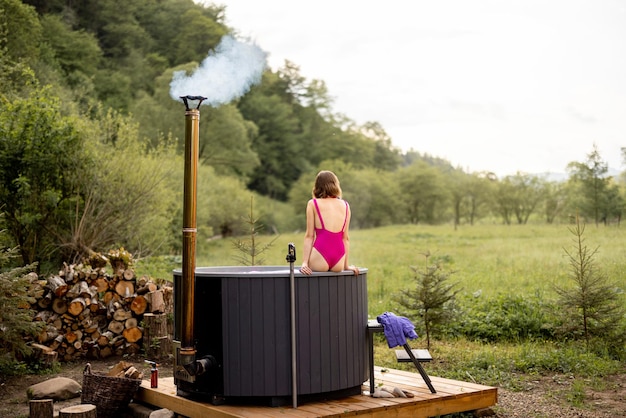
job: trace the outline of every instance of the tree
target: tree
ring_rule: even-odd
[[[518,224],[526,224],[529,218],[544,197],[543,184],[539,177],[519,172],[512,176],[506,176],[498,185],[498,191],[495,199],[498,211],[502,217],[505,224],[510,224],[514,218]]]
[[[497,185],[497,179],[494,173],[486,172],[480,172],[478,173],[472,173],[466,184],[467,201],[466,214],[466,218],[470,225],[474,225],[475,221],[488,214],[491,205],[494,198],[494,190]]]
[[[548,224],[552,224],[557,217],[560,216],[567,205],[567,192],[565,184],[557,182],[547,182],[544,189],[545,197],[544,202],[544,206],[546,221]]]
[[[259,134],[253,141],[253,149],[257,154],[262,164],[253,171],[248,187],[264,195],[283,201],[287,199],[288,191],[292,184],[308,166],[299,137],[299,122],[292,106],[284,101],[277,95],[266,96],[262,91],[254,88],[241,101],[239,108],[245,118],[252,121],[257,125]]]
[[[608,164],[601,157],[597,147],[594,143],[593,150],[587,156],[586,162],[570,162],[567,167],[570,177],[570,182],[581,191],[578,194],[579,200],[576,202],[578,211],[581,215],[588,216],[594,219],[596,227],[599,223],[606,206],[607,198],[606,194],[610,178],[607,176],[608,170]]]
[[[60,218],[68,218],[60,210],[64,202],[74,194],[81,171],[86,162],[83,158],[83,142],[75,127],[75,121],[62,113],[58,99],[49,96],[45,89],[39,89],[26,99],[18,99],[0,107],[0,200],[4,205],[1,210],[4,214],[8,232],[18,246],[24,264],[28,265],[57,251],[53,243],[54,227],[61,227],[63,223],[53,222]]]
[[[45,38],[45,42],[52,50],[54,60],[60,67],[70,85],[75,85],[82,77],[89,78],[93,77],[97,72],[101,63],[102,52],[98,44],[97,40],[93,35],[81,30],[75,31],[63,21],[59,15],[46,15],[41,18],[43,34]]]
[[[267,243],[262,245],[257,242],[259,232],[263,230],[264,226],[259,222],[259,218],[255,217],[254,212],[254,201],[253,197],[250,197],[250,210],[248,215],[244,219],[244,221],[247,225],[249,239],[247,241],[237,240],[233,240],[233,246],[239,252],[234,258],[243,265],[249,266],[263,265],[265,260],[260,257],[269,250],[278,237],[277,236]]]
[[[596,267],[594,258],[599,248],[589,249],[585,243],[584,234],[585,226],[577,216],[575,225],[569,229],[574,238],[573,250],[565,250],[570,266],[570,274],[574,287],[555,287],[560,299],[560,305],[564,308],[562,312],[564,330],[571,335],[584,338],[588,348],[593,337],[598,337],[607,341],[614,339],[621,340],[622,348],[626,333],[623,322],[626,312],[621,302],[617,284],[610,282],[606,276]]]
[[[423,161],[418,161],[412,165],[404,168],[395,173],[400,189],[402,190],[401,199],[406,206],[408,218],[410,223],[416,224],[423,222],[432,224],[444,219],[445,211],[449,197],[449,191],[445,188],[443,175],[439,170]]]
[[[203,60],[211,49],[218,45],[221,39],[227,32],[226,28],[216,21],[212,16],[208,16],[199,8],[191,8],[185,11],[181,17],[182,23],[173,41],[177,46],[175,59],[175,63],[199,62]]]
[[[160,147],[148,148],[139,136],[137,124],[132,119],[110,110],[99,114],[85,129],[89,145],[87,150],[91,164],[89,171],[82,172],[79,186],[63,208],[72,215],[68,227],[58,230],[55,236],[66,260],[77,262],[92,252],[102,252],[113,246],[122,244],[132,252],[148,255],[162,248],[170,249],[172,244],[169,225],[177,208],[176,194],[171,191],[179,188],[183,181],[171,186],[167,182],[172,178],[178,178],[176,173],[184,171],[182,158],[176,159],[173,144],[164,143]]]
[[[373,228],[392,224],[397,221],[398,217],[404,215],[397,209],[402,207],[397,198],[401,193],[399,186],[395,183],[393,172],[371,169],[367,169],[339,171],[338,175],[341,182],[344,197],[350,204],[352,211],[351,224],[358,228]]]
[[[0,39],[0,48],[5,49],[2,53],[6,53],[10,60],[16,62],[24,61],[30,65],[39,57],[39,44],[41,40],[42,33],[42,29],[35,9],[22,3],[20,0],[0,0],[0,29],[3,33]]]
[[[415,314],[422,319],[427,339],[427,347],[430,348],[430,337],[433,331],[450,319],[453,309],[448,309],[455,299],[456,295],[460,290],[456,288],[458,283],[450,283],[449,278],[454,272],[445,271],[441,263],[437,262],[429,264],[431,253],[423,254],[426,260],[426,266],[422,268],[411,265],[415,288],[405,289],[396,296],[397,302],[408,311],[401,314],[408,316]]]

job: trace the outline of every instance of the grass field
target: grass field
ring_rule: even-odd
[[[441,261],[446,271],[455,271],[450,280],[458,283],[462,293],[474,294],[478,292],[487,297],[502,293],[529,295],[538,293],[550,300],[554,295],[554,285],[567,286],[570,280],[570,265],[565,250],[575,251],[574,236],[567,225],[492,225],[462,226],[455,231],[451,226],[400,225],[373,229],[351,231],[351,263],[368,269],[368,280],[370,315],[388,309],[392,294],[411,285],[413,273],[411,266],[426,267],[425,253],[431,253],[428,262]],[[597,267],[615,283],[626,287],[626,228],[588,225],[584,232],[585,245],[591,250],[598,249],[595,259]],[[237,265],[233,239],[198,240],[197,266]],[[261,255],[265,265],[286,265],[287,244],[292,241],[296,246],[297,254],[296,268],[300,265],[303,234],[282,234],[275,240],[268,251]],[[273,237],[257,236],[257,243],[262,246],[270,242]],[[239,237],[243,242],[249,237]]]
[[[369,314],[371,318],[393,308],[392,294],[411,286],[413,273],[411,266],[426,267],[425,253],[430,253],[429,262],[441,261],[447,271],[456,271],[449,280],[458,282],[462,295],[479,293],[487,298],[501,294],[533,296],[540,293],[544,300],[556,299],[554,284],[564,287],[572,284],[569,259],[564,250],[575,251],[574,236],[567,225],[492,225],[464,226],[455,230],[450,226],[401,225],[367,230],[351,230],[351,263],[368,269]],[[536,379],[537,374],[574,376],[588,387],[593,387],[605,376],[624,372],[624,365],[618,360],[589,352],[581,342],[525,341],[493,344],[452,338],[432,341],[431,352],[436,360],[427,367],[435,375],[520,390],[524,387],[524,382]],[[587,226],[583,237],[589,250],[598,250],[595,256],[596,267],[623,291],[626,286],[626,228]],[[237,265],[234,239],[199,239],[197,249],[197,266]],[[265,265],[286,265],[287,243],[294,242],[297,250],[296,268],[300,265],[303,234],[281,234],[262,257]],[[412,370],[410,365],[397,365],[392,350],[386,349],[386,341],[377,341],[375,365]],[[152,275],[170,279],[171,268],[180,268],[181,259],[168,257]],[[271,242],[274,237],[257,236],[257,245],[263,246]],[[145,260],[145,267],[155,266],[154,260]],[[423,335],[414,344],[424,347]],[[239,237],[245,242],[248,237]]]

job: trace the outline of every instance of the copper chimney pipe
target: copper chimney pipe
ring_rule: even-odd
[[[187,366],[194,364],[196,352],[194,337],[194,326],[195,294],[196,239],[197,229],[196,219],[197,205],[197,174],[199,150],[199,121],[200,115],[199,108],[205,97],[197,96],[181,96],[186,108],[185,143],[184,189],[183,222],[182,283],[182,326],[180,356],[182,365]],[[197,102],[197,107],[191,109],[189,101]]]

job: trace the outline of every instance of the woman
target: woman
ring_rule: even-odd
[[[308,201],[306,209],[306,230],[303,247],[303,261],[300,272],[309,275],[316,271],[324,272],[328,271],[339,272],[345,270],[352,270],[355,275],[359,274],[358,267],[348,265],[349,243],[349,228],[351,212],[347,202],[341,199],[342,194],[339,181],[336,175],[330,171],[320,171],[317,176],[312,192],[313,198]]]

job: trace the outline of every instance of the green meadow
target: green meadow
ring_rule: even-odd
[[[351,263],[368,269],[369,318],[394,309],[393,294],[412,286],[413,266],[421,267],[434,262],[442,263],[445,270],[454,272],[448,280],[459,283],[460,296],[469,295],[480,296],[481,300],[492,300],[496,307],[502,295],[525,296],[532,300],[557,301],[554,285],[565,287],[573,285],[567,251],[576,251],[574,236],[567,225],[485,225],[463,226],[455,230],[452,226],[402,225],[351,231]],[[597,388],[603,385],[604,377],[626,372],[622,360],[610,354],[600,346],[590,350],[582,341],[563,341],[528,339],[516,341],[482,342],[461,337],[432,340],[430,350],[435,360],[426,367],[434,375],[523,391],[526,384],[536,380],[538,375],[567,376],[565,380],[573,383],[564,388],[559,397],[579,408],[585,403],[585,396],[580,396],[579,386]],[[626,232],[623,228],[587,225],[583,237],[589,250],[597,250],[594,260],[597,268],[623,291],[626,286]],[[209,239],[199,236],[197,248],[197,266],[237,265],[235,239]],[[301,261],[302,233],[291,233],[278,236],[256,236],[256,242],[259,247],[272,243],[268,250],[260,256],[266,265],[287,266],[286,257],[289,242],[294,242],[297,252],[296,268]],[[171,269],[180,267],[180,257],[168,258],[145,259],[137,269],[146,273],[169,279]],[[375,365],[413,371],[410,364],[398,364],[382,336],[375,343]],[[421,334],[419,339],[411,343],[415,347],[425,347],[425,338]],[[250,237],[238,237],[243,242]]]
[[[351,231],[351,263],[368,269],[369,312],[372,317],[391,308],[392,294],[411,285],[414,273],[410,266],[423,267],[428,263],[440,262],[445,270],[454,272],[449,280],[458,283],[462,293],[491,297],[499,294],[540,295],[547,299],[555,298],[554,285],[565,287],[570,284],[570,265],[565,250],[574,251],[574,236],[566,225],[493,225],[462,226],[456,229],[448,225],[399,225],[372,229]],[[595,258],[597,267],[613,281],[626,286],[626,228],[587,225],[584,233],[585,245],[591,250],[598,249]],[[198,238],[196,266],[237,265],[234,239],[208,239]],[[268,250],[260,256],[266,265],[287,265],[286,258],[288,242],[296,245],[297,255],[296,268],[300,262],[303,235],[291,233],[273,237],[260,235],[256,237],[257,245],[263,246],[275,239]],[[243,242],[250,237],[238,237]]]

